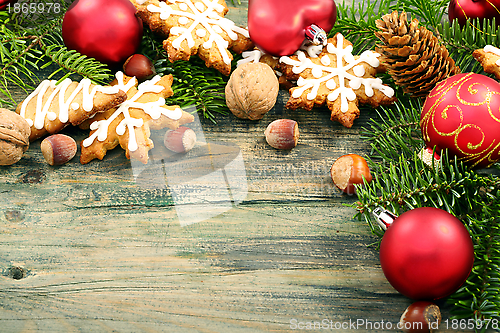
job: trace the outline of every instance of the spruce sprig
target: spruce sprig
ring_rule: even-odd
[[[393,8],[400,11],[404,10],[408,13],[412,14],[412,16],[418,19],[421,25],[423,25],[434,32],[436,32],[436,27],[443,22],[447,18],[445,14],[450,0],[433,0],[429,1],[415,0],[399,0]]]
[[[479,324],[476,331],[485,332],[488,324],[492,320],[500,320],[500,316],[498,310],[500,307],[500,268],[499,264],[500,260],[500,220],[497,218],[486,218],[484,220],[472,217],[468,217],[468,227],[471,234],[474,245],[475,257],[474,266],[470,275],[465,284],[453,295],[448,299],[448,303],[454,305],[452,313],[456,319],[473,319]],[[492,208],[497,211],[500,209],[498,201]],[[483,215],[491,215],[487,213]]]
[[[451,56],[463,72],[471,72],[482,73],[482,66],[472,57],[472,52],[476,49],[480,49],[487,45],[500,45],[500,27],[497,27],[495,19],[489,20],[482,20],[476,19],[471,21],[462,27],[455,21],[451,24],[448,22],[441,23],[436,26],[436,30],[443,45],[445,45],[449,51]]]
[[[67,49],[62,41],[61,26],[62,18],[67,5],[63,0],[59,0],[61,11],[50,16],[51,20],[43,13],[38,15],[27,13],[18,13],[0,12],[0,32],[1,36],[0,53],[1,64],[0,69],[0,106],[14,106],[17,102],[10,92],[12,88],[17,87],[28,93],[42,80],[38,75],[41,70],[49,71],[46,75],[50,78],[56,77],[60,79],[73,75],[87,77],[97,83],[105,83],[110,77],[110,71],[106,66],[96,60]]]
[[[476,258],[473,270],[463,287],[447,299],[453,306],[452,313],[456,319],[464,318],[487,322],[496,319],[500,319],[500,269],[500,227],[498,227],[500,207],[500,181],[494,168],[488,172],[471,170],[455,157],[449,156],[446,150],[442,151],[440,162],[431,167],[427,166],[419,157],[418,153],[424,144],[420,133],[419,118],[423,103],[418,100],[409,100],[405,95],[400,95],[400,100],[393,106],[380,108],[377,114],[361,132],[362,138],[368,142],[372,148],[370,155],[367,159],[374,178],[370,184],[357,189],[358,202],[352,206],[357,210],[357,218],[365,220],[372,232],[382,238],[383,232],[370,214],[375,207],[384,207],[398,215],[405,211],[419,207],[434,207],[443,209],[458,217],[468,229],[474,244]]]
[[[377,29],[375,22],[380,17],[380,13],[390,11],[393,5],[393,0],[387,0],[373,1],[367,0],[362,0],[356,4],[358,6],[348,4],[344,1],[337,5],[337,11],[338,17],[336,22],[328,36],[331,37],[338,32],[342,33],[346,39],[352,42],[354,52],[358,52],[362,50],[370,49],[374,46],[377,39],[374,33]]]
[[[228,110],[225,100],[224,88],[227,82],[225,77],[214,69],[206,67],[204,63],[198,57],[194,57],[188,61],[176,61],[172,64],[165,59],[159,59],[156,63],[158,73],[172,74],[174,78],[174,82],[172,88],[175,94],[167,100],[167,104],[175,104],[185,108],[194,104],[198,112],[201,112],[204,117],[216,123],[216,113],[223,114],[227,114]]]
[[[94,83],[103,84],[108,84],[112,77],[112,73],[108,66],[93,59],[79,53],[74,50],[69,50],[64,45],[60,31],[53,31],[53,33],[46,35],[40,39],[39,45],[47,60],[40,68],[42,70],[52,65],[57,65],[50,75],[48,75],[47,79],[62,75],[58,80],[61,81],[68,77],[73,76],[85,77],[91,79]]]

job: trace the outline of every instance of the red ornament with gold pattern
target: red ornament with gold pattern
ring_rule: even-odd
[[[473,168],[482,168],[487,167],[500,160],[500,83],[484,75],[472,73],[464,73],[455,75],[437,84],[427,97],[422,110],[420,124],[423,138],[427,145],[423,155],[432,153],[433,149],[438,153],[443,149],[448,149],[449,153],[456,156],[466,164]]]
[[[459,25],[464,26],[468,20],[479,19],[496,19],[496,24],[499,25],[500,23],[500,0],[451,0],[448,7],[448,14],[450,22],[453,22],[457,18]]]

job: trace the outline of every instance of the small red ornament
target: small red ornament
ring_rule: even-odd
[[[474,260],[474,253],[472,240],[466,228],[457,218],[443,210],[429,207],[424,207],[410,210],[397,217],[387,229],[382,239],[379,252],[381,265],[384,274],[392,286],[403,295],[416,300],[434,300],[448,296],[454,292],[464,283],[471,271]],[[388,212],[381,209],[373,211],[375,216],[383,216]]]
[[[64,42],[68,49],[74,50],[109,65],[113,67],[121,66],[128,57],[137,52],[141,42],[143,31],[142,21],[135,16],[136,9],[132,3],[128,0],[77,0],[71,4],[63,19],[62,28],[62,33]]]
[[[248,28],[250,37],[255,44],[265,52],[275,56],[282,56],[292,54],[298,50],[306,38],[310,40],[315,44],[325,44],[327,37],[325,31],[329,32],[332,28],[336,20],[337,14],[336,3],[332,0],[250,0],[248,7]]]
[[[500,22],[500,0],[451,0],[448,7],[448,14],[450,22],[458,18],[459,25],[464,26],[466,23],[467,19],[491,19],[495,17],[497,26]]]
[[[441,149],[446,149],[465,163],[473,168],[485,168],[500,160],[500,83],[486,76],[473,73],[455,75],[439,83],[428,95],[422,110],[420,124],[423,137],[429,152],[435,147],[438,154]]]

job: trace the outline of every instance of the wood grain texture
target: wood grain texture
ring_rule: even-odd
[[[231,115],[217,117],[217,125],[201,118],[194,126],[201,140],[197,147],[182,157],[168,155],[161,145],[162,131],[153,133],[156,147],[148,166],[138,165],[126,159],[121,149],[112,150],[103,160],[80,166],[78,154],[73,161],[60,167],[49,167],[44,161],[37,140],[18,164],[0,169],[0,332],[283,332],[293,330],[293,323],[332,325],[356,322],[356,328],[336,331],[391,332],[396,330],[372,328],[382,321],[396,325],[402,312],[411,302],[392,289],[381,272],[376,247],[368,246],[376,241],[365,222],[353,219],[355,211],[349,206],[356,198],[340,194],[329,178],[329,168],[335,159],[346,153],[368,154],[369,147],[359,139],[359,130],[374,114],[373,110],[363,108],[361,117],[350,130],[329,120],[329,111],[323,108],[292,111],[283,108],[289,93],[281,91],[276,106],[260,121],[240,120]],[[268,123],[279,118],[293,118],[300,124],[300,144],[291,151],[278,151],[266,145],[263,133]],[[231,8],[229,17],[236,21],[245,22],[245,3]],[[89,134],[77,129],[65,129],[65,133],[80,141]],[[202,221],[188,222],[193,217],[202,216]],[[446,319],[447,305],[441,304]]]

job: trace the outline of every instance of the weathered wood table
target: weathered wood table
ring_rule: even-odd
[[[40,141],[34,142],[21,161],[12,167],[0,167],[0,332],[109,332],[260,332],[328,329],[346,332],[393,332],[401,314],[411,301],[398,293],[388,284],[380,268],[377,250],[371,244],[376,241],[365,222],[354,219],[355,210],[349,207],[357,198],[340,194],[330,179],[329,169],[335,159],[346,153],[368,154],[369,148],[360,138],[359,131],[376,112],[366,108],[350,130],[330,121],[328,109],[319,108],[310,112],[283,108],[289,93],[281,90],[276,106],[260,121],[240,120],[231,115],[217,117],[217,124],[200,118],[195,125],[201,143],[185,157],[168,157],[160,147],[162,133],[154,133],[157,148],[152,153],[152,160],[146,167],[129,161],[120,148],[110,152],[103,160],[81,165],[76,158],[65,166],[51,167],[45,163],[39,148]],[[301,136],[298,146],[290,151],[277,151],[266,144],[263,133],[268,123],[277,118],[291,118],[299,123]],[[230,7],[229,17],[241,24],[246,18],[246,6]],[[66,131],[80,142],[89,134],[76,128]],[[449,318],[448,306],[441,301],[444,321]],[[19,101],[27,97],[24,92],[15,92]]]

